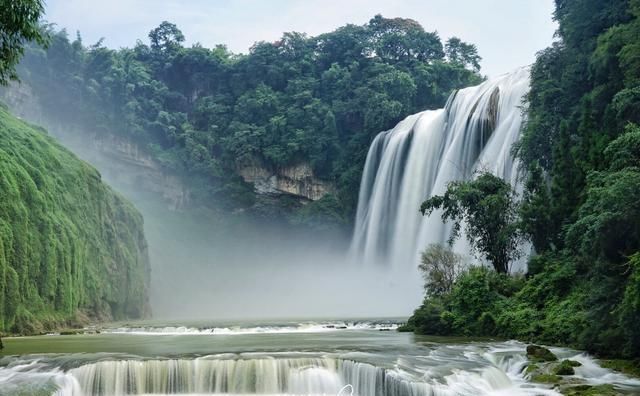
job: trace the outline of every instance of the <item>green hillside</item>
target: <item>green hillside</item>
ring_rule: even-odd
[[[142,217],[133,206],[103,183],[98,172],[47,136],[46,131],[29,125],[12,116],[4,107],[0,107],[0,331],[16,333],[32,333],[89,319],[117,319],[129,317],[142,317],[149,314],[147,292],[150,273]]]

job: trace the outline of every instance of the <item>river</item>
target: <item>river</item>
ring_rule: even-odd
[[[396,327],[402,321],[395,319],[376,320],[322,320],[215,323],[204,321],[176,323],[145,322],[137,323],[119,323],[102,327],[85,329],[85,334],[6,338],[4,351],[0,359],[0,395],[45,395],[68,396],[108,395],[171,395],[184,394],[207,395],[339,395],[385,396],[450,395],[559,395],[548,386],[528,382],[523,371],[527,363],[525,344],[514,341],[429,337],[397,332]],[[627,394],[640,394],[640,381],[602,368],[588,355],[565,348],[551,348],[559,358],[570,358],[582,362],[571,381],[591,384],[612,383]]]

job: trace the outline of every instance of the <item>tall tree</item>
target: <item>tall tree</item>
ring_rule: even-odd
[[[445,44],[445,55],[450,62],[458,64],[477,72],[480,70],[480,62],[482,58],[478,55],[477,47],[473,44],[469,44],[462,41],[456,37],[450,37]]]
[[[453,229],[448,243],[452,244],[460,235],[463,221],[466,225],[466,235],[471,246],[491,262],[496,271],[500,273],[509,273],[510,263],[520,256],[519,245],[520,237],[517,225],[518,212],[514,194],[509,184],[500,178],[487,172],[479,175],[475,180],[463,182],[451,182],[443,196],[434,196],[423,202],[420,209],[423,215],[429,215],[438,208],[443,210],[441,217],[443,221],[453,220]]]
[[[47,40],[47,36],[38,23],[44,11],[43,0],[0,0],[0,85],[7,85],[10,80],[14,80],[18,78],[15,68],[24,53],[24,47],[27,42],[32,41],[42,45],[46,44]]]

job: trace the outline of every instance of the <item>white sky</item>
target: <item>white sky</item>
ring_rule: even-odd
[[[476,45],[483,59],[481,72],[492,77],[534,62],[536,52],[548,46],[552,41],[556,25],[552,20],[553,0],[321,0],[191,0],[187,1],[169,0],[46,0],[46,19],[65,28],[73,35],[79,30],[86,44],[92,44],[104,36],[106,45],[113,48],[133,46],[138,38],[147,43],[147,33],[165,19],[176,24],[185,34],[188,44],[198,42],[208,47],[225,43],[232,52],[246,52],[255,41],[276,41],[284,31],[297,31],[315,35],[333,30],[348,23],[364,24],[378,12],[385,17],[405,17],[417,20],[428,31],[437,31],[443,40],[454,35]]]

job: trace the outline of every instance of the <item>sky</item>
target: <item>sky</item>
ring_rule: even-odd
[[[304,32],[313,36],[333,30],[348,23],[364,24],[377,13],[387,17],[402,17],[417,20],[428,31],[437,31],[442,39],[455,36],[475,45],[483,59],[481,72],[491,77],[508,72],[518,67],[533,63],[536,52],[550,45],[557,25],[552,20],[553,0],[246,0],[46,0],[46,20],[66,29],[73,35],[79,30],[85,44],[93,44],[103,37],[105,46],[116,48],[133,46],[138,38],[146,42],[148,32],[165,20],[175,23],[185,33],[187,45],[198,42],[207,47],[224,44],[235,53],[245,53],[255,41],[276,41],[282,33],[291,31]]]

